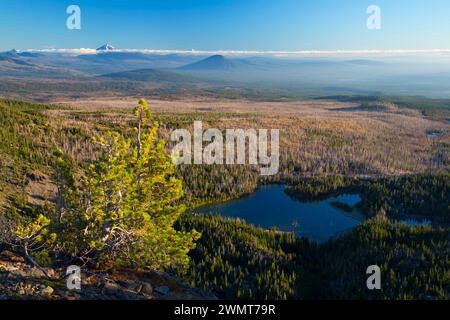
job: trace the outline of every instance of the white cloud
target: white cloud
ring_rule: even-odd
[[[450,49],[428,49],[406,50],[332,50],[328,51],[324,50],[285,51],[264,51],[242,50],[169,50],[147,49],[115,49],[114,52],[135,52],[147,54],[169,54],[192,55],[212,55],[217,54],[229,56],[253,56],[258,55],[262,56],[289,57],[323,57],[356,56],[391,56],[414,55],[445,55],[450,54]],[[95,49],[88,48],[68,49],[44,48],[46,49],[29,49],[24,51],[35,52],[69,54],[73,55],[90,54],[96,54],[100,52]]]
[[[28,49],[23,51],[26,51],[31,52],[50,53],[70,54],[74,55],[91,54],[95,54],[98,52],[94,49],[87,48],[71,49],[62,49],[50,48],[47,48],[43,49]]]

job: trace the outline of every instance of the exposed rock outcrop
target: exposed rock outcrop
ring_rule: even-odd
[[[9,251],[5,250],[0,253],[0,300],[15,299],[43,300],[47,299],[64,300],[135,300],[156,299],[207,300],[218,299],[212,293],[188,286],[182,279],[167,274],[154,271],[125,271],[113,273],[106,273],[94,270],[82,270],[81,279],[81,290],[69,290],[66,281],[66,270],[62,268],[38,268],[28,265],[23,258]]]

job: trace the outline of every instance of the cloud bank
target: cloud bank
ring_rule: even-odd
[[[170,50],[148,49],[115,49],[108,52],[125,52],[132,53],[155,54],[163,55],[168,54],[191,55],[215,55],[215,54],[227,56],[257,56],[292,57],[321,57],[344,56],[392,56],[415,55],[450,55],[450,49],[428,49],[406,50],[328,50],[314,50],[292,51],[267,51],[245,50]],[[32,52],[77,55],[96,54],[105,52],[90,48],[62,49],[51,48],[49,49],[29,49],[23,51]]]

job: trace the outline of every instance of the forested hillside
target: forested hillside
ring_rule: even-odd
[[[17,236],[14,249],[22,256],[26,238],[44,249],[27,254],[37,263],[58,266],[66,259],[80,258],[87,267],[113,268],[118,273],[124,266],[160,269],[181,276],[193,286],[211,290],[220,298],[303,299],[331,298],[400,299],[447,299],[450,287],[449,242],[449,182],[446,137],[429,138],[424,134],[430,122],[420,122],[424,131],[413,139],[426,150],[403,163],[401,152],[397,150],[390,159],[385,152],[395,148],[385,143],[369,152],[368,145],[390,137],[390,142],[409,154],[413,152],[412,141],[395,138],[391,126],[385,136],[369,130],[386,126],[377,120],[364,129],[360,123],[334,118],[307,123],[289,112],[283,116],[282,167],[280,175],[268,180],[259,180],[257,168],[250,166],[183,166],[172,168],[168,156],[168,147],[161,142],[174,127],[190,128],[193,119],[199,117],[209,125],[218,127],[239,126],[248,127],[255,123],[268,127],[281,121],[278,117],[259,117],[249,111],[181,113],[158,112],[153,116],[143,103],[133,110],[116,109],[95,111],[77,110],[67,107],[1,100],[0,105],[0,214],[2,245],[7,245]],[[289,182],[288,193],[295,198],[314,201],[345,192],[361,194],[362,201],[359,205],[370,219],[355,229],[320,245],[276,230],[265,230],[248,225],[245,221],[214,216],[196,216],[183,209],[207,203],[229,200],[254,191],[260,183],[275,182]],[[383,275],[383,291],[369,292],[365,286],[367,265],[379,264]],[[393,222],[410,215],[444,223],[441,227],[429,226],[408,227]],[[341,123],[351,124],[355,132],[335,127]],[[80,225],[89,230],[87,239],[78,234]],[[138,120],[147,129],[146,133],[134,130]],[[160,173],[144,171],[150,161]],[[144,190],[159,197],[149,203]],[[148,245],[168,250],[146,252]],[[105,199],[100,191],[106,188],[112,198]],[[154,215],[155,225],[147,221],[147,214]],[[120,231],[110,238],[107,233],[114,228]],[[388,167],[396,174],[382,175]],[[404,122],[403,135],[411,130]],[[74,238],[83,239],[71,247]],[[359,146],[351,146],[358,141],[366,143]],[[140,145],[138,136],[147,141]],[[98,203],[108,202],[106,209]],[[78,215],[86,211],[93,215]],[[122,224],[122,218],[131,222]]]

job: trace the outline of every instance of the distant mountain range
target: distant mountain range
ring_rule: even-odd
[[[54,53],[50,54],[31,52],[21,52],[14,49],[0,54],[0,75],[10,75],[10,71],[14,69],[13,74],[26,76],[35,69],[42,72],[41,76],[45,78],[47,70],[53,75],[59,74],[66,76],[81,75],[85,76],[114,75],[114,77],[124,77],[139,78],[141,82],[145,79],[155,80],[158,75],[165,79],[171,78],[175,80],[174,73],[184,74],[188,73],[199,74],[203,76],[231,78],[238,74],[243,74],[244,77],[238,76],[239,79],[251,78],[258,74],[257,78],[264,79],[265,76],[284,75],[289,77],[293,75],[306,74],[323,70],[328,73],[332,70],[370,67],[378,66],[381,62],[366,60],[359,60],[339,61],[318,59],[314,60],[300,59],[280,59],[268,57],[260,57],[232,58],[221,55],[205,56],[169,54],[148,54],[140,52],[134,52],[120,51],[110,44],[105,44],[96,49],[96,54],[84,54],[78,55],[58,54]],[[163,72],[158,73],[154,70],[171,71],[170,75]]]
[[[45,58],[45,55],[37,53],[27,52],[20,52],[14,49],[9,51],[0,53],[0,76],[19,77],[31,77],[46,78],[44,77],[52,78],[57,77],[61,78],[78,77],[86,77],[83,72],[70,68],[62,66],[52,66],[54,65],[39,62],[39,58]]]
[[[127,52],[119,51],[109,44],[105,44],[97,49],[95,54],[87,54],[75,55],[51,53],[20,52],[14,49],[9,51],[0,53],[0,76],[11,75],[11,65],[15,64],[13,76],[29,76],[31,71],[32,75],[36,74],[29,68],[25,68],[20,71],[19,65],[31,67],[32,65],[41,72],[41,77],[48,76],[44,69],[50,68],[52,76],[60,70],[61,76],[65,77],[69,75],[96,76],[100,75],[140,69],[173,69],[196,61],[198,57],[193,56],[169,54],[168,55],[156,54],[147,54],[139,52]],[[8,61],[4,59],[14,59]]]
[[[19,58],[21,57],[30,58],[43,56],[42,54],[30,52],[19,52],[18,50],[14,49],[11,50],[6,52],[4,52],[0,53],[0,57]]]
[[[22,52],[15,49],[0,53],[0,77],[71,78],[79,80],[112,81],[117,80],[174,84],[187,83],[205,83],[209,85],[263,85],[286,88],[293,90],[308,88],[332,88],[331,92],[339,93],[341,89],[347,91],[351,90],[395,91],[400,93],[414,91],[423,94],[427,92],[450,94],[446,88],[450,87],[450,62],[442,62],[389,59],[379,60],[356,58],[349,59],[313,58],[290,58],[267,56],[226,56],[222,55],[202,56],[191,54],[161,54],[119,50],[109,43],[96,48],[95,53],[77,55],[64,52]]]

